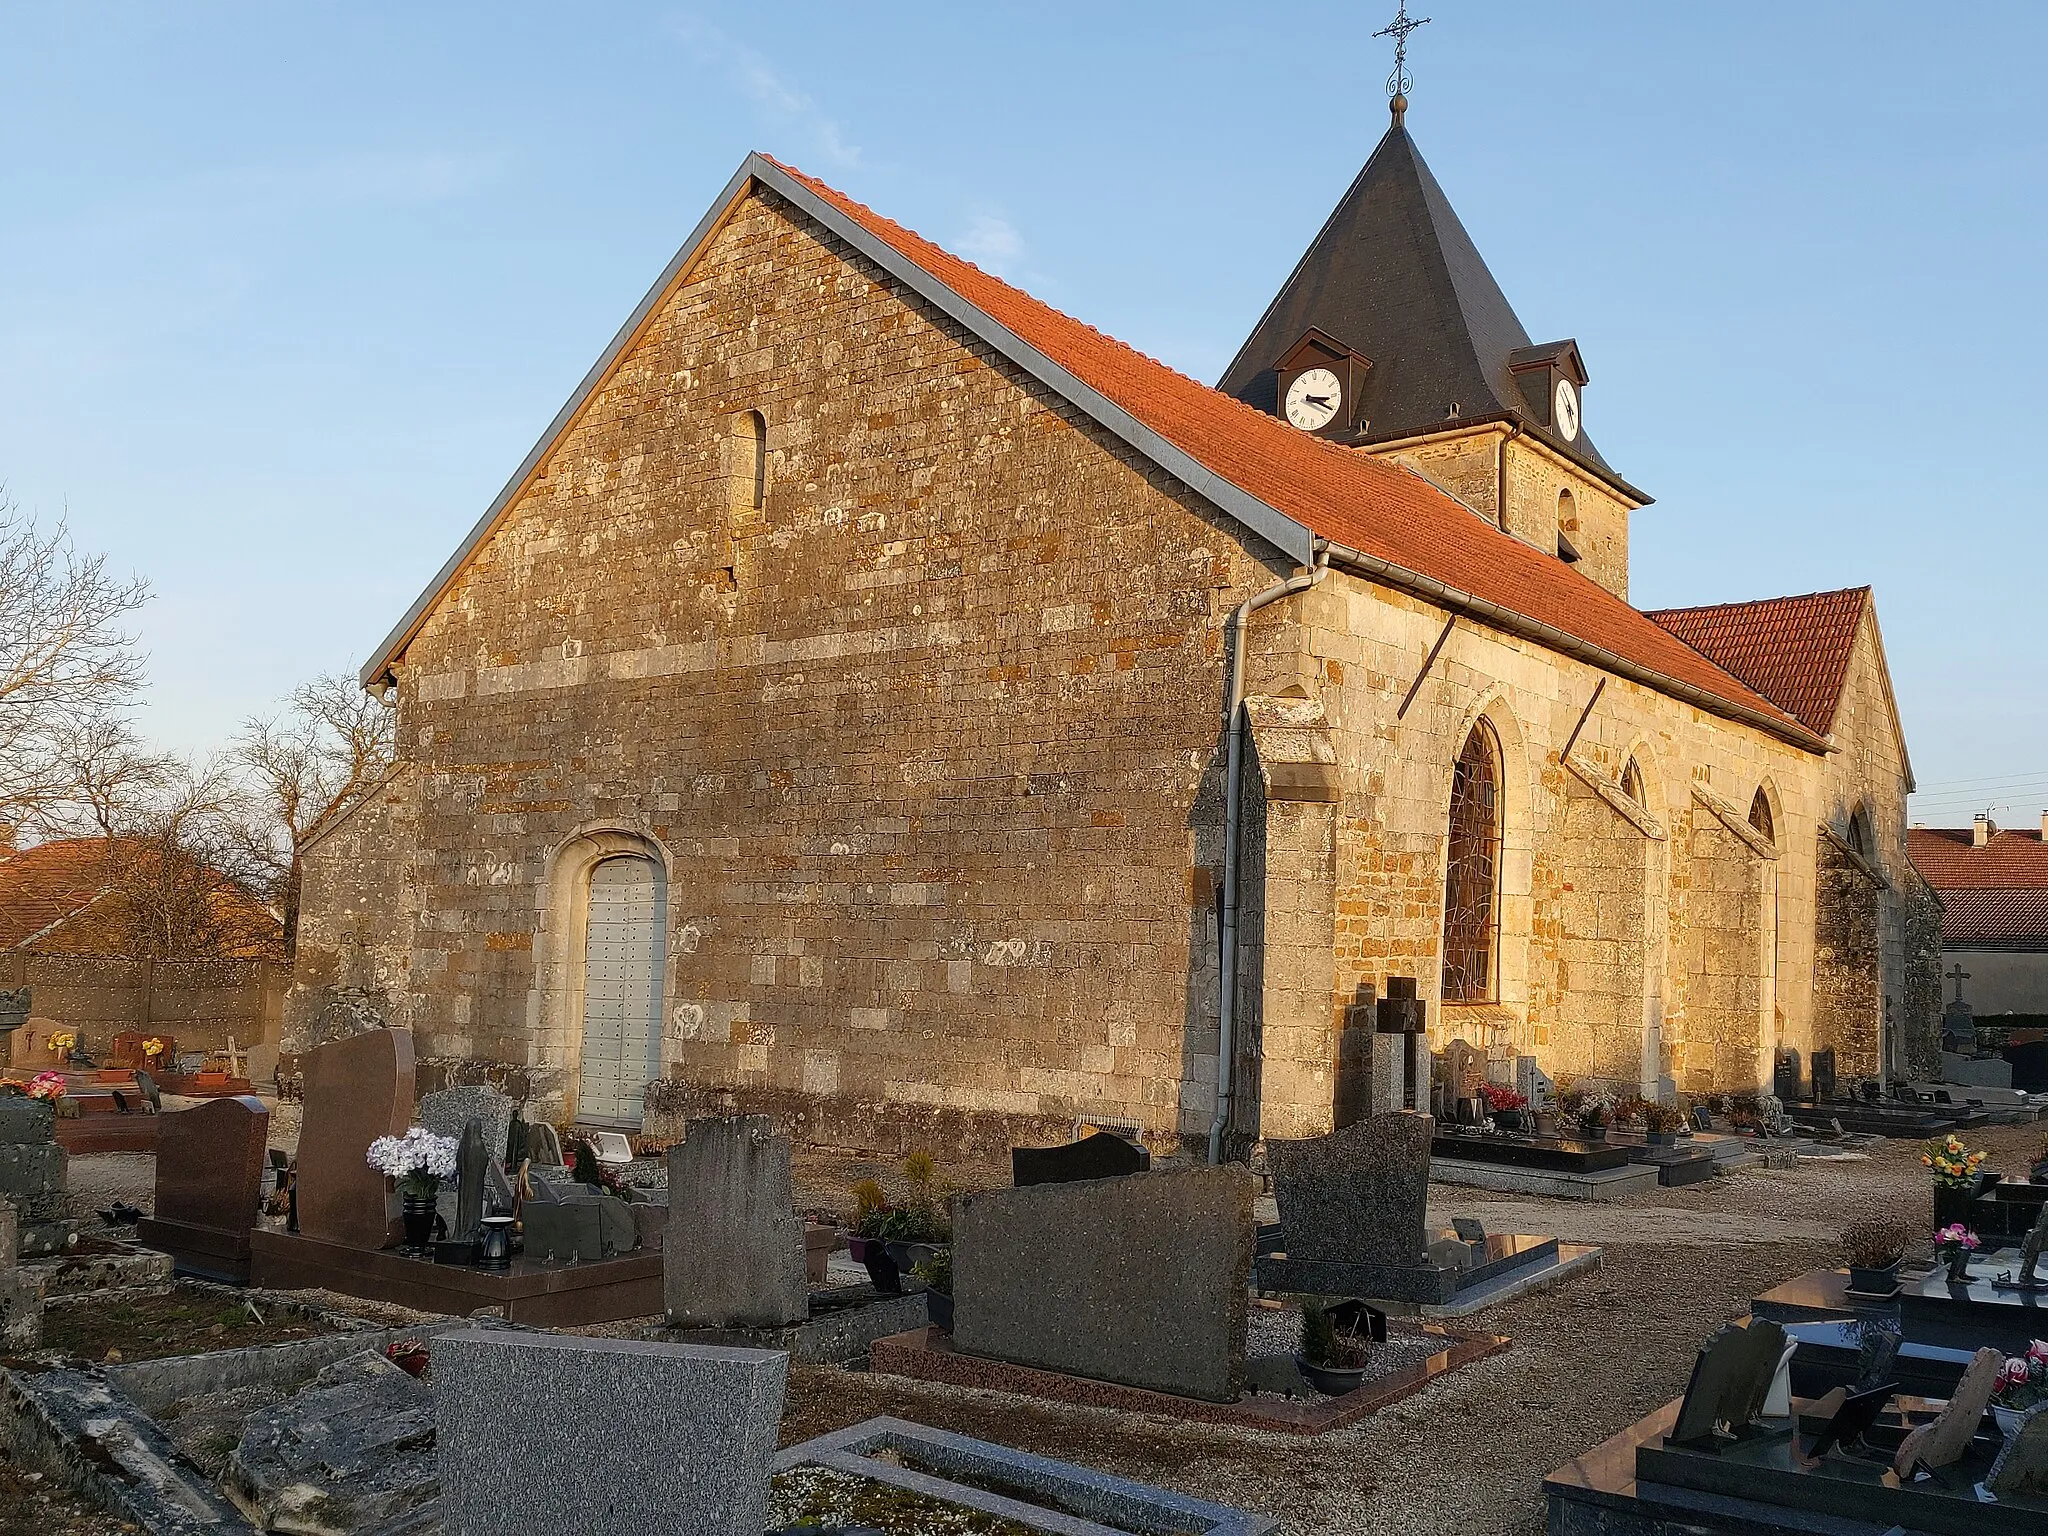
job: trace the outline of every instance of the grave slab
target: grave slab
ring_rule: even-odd
[[[475,1329],[444,1333],[431,1342],[446,1536],[528,1536],[533,1530],[575,1532],[583,1536],[756,1536],[763,1529],[783,1400],[788,1357],[780,1353]],[[516,1436],[505,1433],[505,1404],[538,1400],[550,1411],[528,1417]]]
[[[257,1098],[243,1096],[214,1099],[201,1105],[161,1115],[153,1211],[138,1227],[139,1241],[172,1256],[179,1271],[236,1284],[247,1283],[249,1263],[249,1233],[256,1224],[267,1164],[268,1109]]]
[[[1244,1169],[1224,1166],[960,1195],[954,1203],[955,1345],[963,1352],[1188,1397],[1233,1401],[1241,1385],[1244,1362],[1248,1277],[1252,1258],[1254,1180]]]
[[[381,1249],[390,1241],[393,1224],[386,1202],[385,1178],[365,1162],[370,1143],[382,1135],[403,1135],[409,1127],[413,1106],[414,1046],[410,1030],[375,1029],[317,1047],[301,1057],[304,1101],[298,1160],[298,1209],[300,1233],[309,1238],[369,1250]]]
[[[802,1223],[794,1213],[790,1144],[764,1115],[690,1120],[684,1141],[668,1151],[669,1218],[663,1245],[666,1311],[674,1325],[709,1327],[782,1327],[805,1322],[809,1295]]]
[[[1499,1191],[1582,1200],[1614,1200],[1660,1187],[1660,1178],[1656,1167],[1630,1163],[1589,1173],[1518,1167],[1506,1164],[1474,1162],[1437,1155],[1432,1160],[1430,1174],[1432,1182]]]

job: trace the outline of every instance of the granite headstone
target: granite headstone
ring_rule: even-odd
[[[535,1531],[573,1532],[580,1536],[759,1536],[764,1529],[789,1357],[785,1353],[467,1328],[441,1334],[430,1341],[445,1536],[526,1536]],[[549,1409],[506,1433],[504,1404],[543,1401]]]
[[[24,1259],[63,1252],[72,1242],[79,1222],[69,1216],[68,1153],[55,1139],[55,1113],[51,1103],[14,1095],[0,1096],[0,1200],[11,1201],[19,1218],[18,1238],[20,1254]]]
[[[482,1120],[483,1144],[488,1156],[496,1157],[506,1146],[515,1106],[510,1098],[487,1085],[458,1085],[420,1096],[415,1117],[416,1123],[436,1134],[460,1140],[469,1119],[476,1118]]]
[[[690,1120],[684,1141],[668,1151],[669,1213],[663,1248],[665,1306],[672,1325],[700,1327],[778,1327],[806,1321],[809,1301],[802,1223],[795,1214],[790,1144],[764,1115]]]
[[[1834,1047],[1822,1047],[1813,1050],[1809,1058],[1809,1069],[1812,1093],[1816,1102],[1825,1103],[1835,1099],[1837,1091]]]
[[[1149,1171],[1151,1157],[1147,1150],[1111,1133],[1097,1131],[1078,1141],[1047,1148],[1012,1148],[1013,1185],[1020,1187],[1038,1184],[1119,1176]]]
[[[261,1204],[268,1151],[269,1111],[262,1101],[250,1095],[215,1099],[159,1117],[153,1212],[137,1228],[140,1242],[173,1255],[179,1270],[236,1283],[247,1281],[250,1256],[250,1236]]]
[[[403,1135],[410,1125],[413,1106],[414,1048],[409,1030],[379,1028],[316,1047],[302,1056],[304,1102],[298,1159],[297,1198],[299,1229],[304,1236],[362,1249],[379,1249],[391,1241],[392,1227],[384,1177],[365,1161],[370,1142],[383,1135]]]
[[[21,1269],[18,1265],[20,1229],[18,1216],[10,1200],[0,1197],[0,1353],[21,1354],[39,1347],[45,1281],[40,1271]]]
[[[1532,1113],[1552,1110],[1555,1106],[1555,1083],[1541,1068],[1535,1056],[1519,1056],[1516,1062],[1516,1089],[1527,1101],[1527,1108]]]
[[[1486,1054],[1459,1037],[1449,1042],[1443,1050],[1448,1096],[1455,1101],[1477,1097],[1485,1078]]]
[[[1410,1111],[1376,1115],[1320,1138],[1268,1142],[1267,1153],[1286,1251],[1290,1259],[1357,1264],[1416,1264],[1422,1262],[1428,1238],[1425,1228],[1433,1119]]]
[[[527,1157],[535,1167],[559,1167],[565,1165],[559,1136],[552,1125],[544,1121],[533,1121],[527,1125]]]
[[[954,1348],[966,1353],[1193,1398],[1234,1402],[1243,1384],[1255,1182],[1245,1169],[1226,1166],[968,1193],[954,1200]]]

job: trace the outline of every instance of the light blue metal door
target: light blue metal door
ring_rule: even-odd
[[[621,855],[598,862],[591,873],[584,981],[584,1030],[578,1110],[579,1121],[637,1127],[642,1121],[645,1085],[659,1074],[665,937],[662,871],[652,859]]]

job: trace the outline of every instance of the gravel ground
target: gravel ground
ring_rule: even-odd
[[[1509,1352],[1458,1371],[1355,1427],[1310,1439],[1161,1420],[864,1373],[793,1367],[781,1439],[790,1444],[880,1413],[894,1414],[1279,1516],[1287,1532],[1435,1533],[1450,1529],[1528,1536],[1545,1531],[1540,1482],[1548,1471],[1681,1393],[1699,1343],[1718,1325],[1744,1314],[1752,1296],[1810,1268],[1839,1261],[1835,1241],[1849,1223],[1929,1209],[1929,1185],[1914,1142],[1874,1143],[1861,1158],[1741,1171],[1695,1186],[1594,1205],[1433,1185],[1432,1216],[1477,1215],[1492,1231],[1537,1231],[1604,1245],[1605,1268],[1551,1291],[1462,1319],[1455,1325],[1512,1336]],[[799,1206],[842,1211],[856,1179],[873,1175],[901,1194],[899,1163],[804,1149],[795,1159]],[[72,1159],[74,1206],[84,1215],[117,1197],[147,1207],[151,1158],[111,1155]],[[1991,1150],[1990,1167],[2023,1170],[2040,1148],[2048,1128],[1995,1126],[1968,1139]],[[106,1530],[79,1510],[41,1505],[31,1530],[67,1533]],[[1006,1184],[1008,1169],[994,1164],[943,1169],[953,1188]],[[13,1536],[7,1504],[31,1491],[0,1461],[0,1536]],[[401,1320],[415,1315],[332,1297],[334,1309]],[[637,1332],[638,1321],[588,1332]]]

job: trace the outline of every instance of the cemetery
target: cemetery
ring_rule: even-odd
[[[244,1081],[240,1092],[150,1093],[108,1116],[150,1121],[149,1151],[81,1152],[61,1141],[66,1099],[105,1091],[101,1078],[0,1090],[0,1484],[86,1528],[103,1515],[144,1531],[294,1531],[391,1536],[540,1529],[1234,1532],[1371,1528],[1432,1497],[1476,1527],[1569,1533],[2048,1530],[2048,1276],[2048,1155],[2026,1123],[1955,1117],[1923,1143],[1884,1129],[1812,1128],[1796,1105],[1839,1107],[1825,1094],[1686,1108],[1613,1100],[1457,1042],[1414,1063],[1413,1108],[1355,1114],[1326,1135],[1266,1141],[1247,1167],[1081,1124],[1067,1143],[1013,1147],[1006,1167],[804,1148],[767,1115],[694,1117],[667,1143],[526,1117],[527,1105],[483,1083],[418,1093],[410,1035],[378,1028],[305,1052],[296,1102]],[[1362,1443],[1430,1460],[1419,1480],[1338,1475]],[[517,1401],[550,1405],[508,1441],[504,1413]],[[1892,1099],[1876,1108],[1930,1125],[1933,1109]]]

